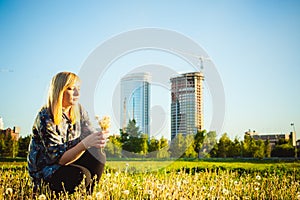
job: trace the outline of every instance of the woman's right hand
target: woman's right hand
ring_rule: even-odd
[[[100,132],[97,132],[93,133],[88,136],[82,140],[82,142],[86,149],[90,148],[91,147],[102,148],[104,147],[106,142],[105,143],[106,138],[104,138],[104,135]]]

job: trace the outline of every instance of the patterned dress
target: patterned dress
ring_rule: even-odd
[[[86,111],[79,104],[80,112],[80,119],[74,124],[63,114],[62,122],[58,125],[54,125],[53,118],[49,111],[46,107],[43,107],[38,114],[35,120],[32,130],[32,134],[31,141],[29,146],[28,163],[28,171],[34,185],[34,191],[41,184],[42,180],[48,181],[51,177],[61,166],[59,163],[61,156],[69,149],[73,147],[77,144],[84,138],[88,135],[96,131],[93,127],[89,119]]]

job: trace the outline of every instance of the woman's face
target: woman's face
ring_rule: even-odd
[[[71,106],[72,106],[78,103],[79,98],[80,94],[79,95],[80,89],[80,84],[78,80],[77,82],[76,82],[68,87],[63,93],[62,107],[65,108]]]

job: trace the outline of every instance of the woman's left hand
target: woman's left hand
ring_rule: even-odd
[[[100,148],[104,148],[106,145],[107,139],[109,135],[109,131],[107,130],[105,131],[101,131],[100,134]]]

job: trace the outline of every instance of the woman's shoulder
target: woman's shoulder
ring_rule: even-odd
[[[89,121],[89,116],[88,111],[84,108],[85,107],[80,104],[78,104],[78,107],[80,116],[80,120],[83,121]]]
[[[44,106],[45,107],[43,107],[39,110],[37,115],[36,118],[35,123],[40,124],[48,124],[53,122],[51,113],[50,112],[48,108]]]
[[[87,113],[86,109],[84,108],[85,107],[80,104],[78,104],[78,109],[81,116],[88,114]]]
[[[46,119],[51,118],[51,115],[48,108],[44,106],[45,107],[42,107],[38,113],[38,116],[41,118],[45,118]]]

